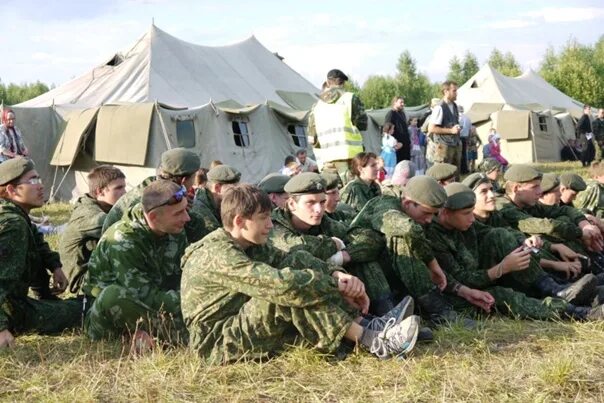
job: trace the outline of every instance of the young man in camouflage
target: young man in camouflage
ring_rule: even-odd
[[[365,259],[378,261],[388,281],[383,290],[392,289],[394,299],[400,299],[402,295],[409,294],[415,299],[423,315],[437,324],[457,320],[458,316],[444,299],[442,292],[451,292],[458,283],[452,279],[448,279],[438,264],[432,251],[432,243],[425,235],[424,226],[430,223],[432,218],[447,200],[445,191],[433,178],[426,176],[416,176],[409,180],[404,190],[404,197],[381,196],[371,200],[352,222],[348,235],[350,240],[364,247]],[[466,294],[467,289],[463,288],[461,292],[464,298],[473,298],[471,294]],[[362,272],[362,278],[372,278],[373,274]],[[475,324],[471,321],[466,319],[464,322],[469,328]],[[367,287],[376,286],[368,283]]]
[[[325,191],[326,196],[325,209],[325,215],[333,220],[340,222],[348,226],[357,213],[352,207],[340,200],[340,193],[339,189],[341,182],[339,176],[335,173],[325,172],[321,174],[326,186]]]
[[[195,176],[200,166],[200,161],[199,156],[192,152],[183,148],[176,148],[162,152],[160,166],[158,170],[158,175],[149,177],[144,180],[136,187],[126,193],[119,200],[111,209],[107,215],[102,229],[102,233],[106,232],[110,226],[122,219],[125,214],[135,205],[140,202],[143,190],[150,184],[158,180],[165,180],[170,181],[187,189],[187,195],[190,195],[189,200],[188,210],[191,220],[186,224],[185,229],[188,240],[191,243],[200,239],[214,229],[204,220],[205,216],[203,209],[195,203],[192,192],[192,188]]]
[[[29,215],[31,209],[41,207],[44,203],[44,188],[32,161],[21,156],[0,163],[0,348],[13,346],[15,342],[14,334],[32,331],[43,334],[58,333],[65,329],[77,327],[81,323],[82,303],[78,299],[60,300],[54,295],[62,293],[69,283],[62,270],[62,265],[58,254],[52,251],[35,225],[30,222]],[[28,297],[29,287],[41,298],[37,300]],[[48,272],[52,273],[54,288],[49,290],[49,276]]]
[[[277,173],[271,173],[263,178],[258,184],[258,187],[266,193],[269,197],[273,205],[273,208],[286,208],[286,203],[289,198],[289,194],[284,190],[285,185],[291,177]]]
[[[222,226],[220,209],[223,193],[229,188],[239,183],[242,174],[234,168],[223,164],[210,169],[207,174],[207,182],[205,188],[201,188],[196,191],[194,204],[199,207],[205,225],[209,233]]]
[[[574,173],[564,173],[560,175],[560,191],[561,195],[560,200],[560,205],[565,206],[574,207],[574,201],[577,197],[579,193],[587,189],[587,184],[581,176]]]
[[[443,187],[457,180],[458,172],[458,167],[454,165],[447,163],[435,163],[426,171],[426,175],[433,178]]]
[[[343,273],[340,268],[326,263],[301,250],[286,254],[267,242],[272,226],[270,215],[271,203],[265,193],[253,186],[243,184],[230,188],[224,196],[220,213],[224,226],[188,248],[182,262],[182,310],[190,335],[190,347],[211,364],[229,363],[244,359],[263,359],[279,353],[297,341],[303,341],[322,351],[333,353],[344,340],[356,342],[381,358],[405,353],[413,347],[418,333],[418,318],[413,316],[411,299],[406,300],[387,316],[369,321],[360,314],[367,312],[369,302],[362,283],[356,277]]]
[[[141,202],[129,210],[124,218],[110,228],[102,237],[89,262],[89,270],[82,288],[91,307],[85,319],[85,332],[93,340],[120,336],[128,332],[134,333],[134,340],[140,340],[145,344],[150,342],[150,334],[156,335],[163,341],[173,343],[187,340],[180,310],[180,295],[179,291],[181,274],[180,259],[187,245],[184,227],[188,221],[186,189],[170,181],[155,181],[143,189]]]
[[[107,214],[122,195],[126,193],[125,175],[117,168],[107,165],[102,165],[92,170],[88,175],[89,192],[77,200],[74,206],[68,223],[61,237],[59,247],[65,270],[71,285],[71,291],[76,293],[79,288],[87,267],[88,261],[101,236],[102,227]]]
[[[559,288],[565,290],[559,293],[540,294],[539,298],[546,298],[546,305],[540,300],[529,298],[522,292],[529,286],[542,283],[542,277],[549,277],[531,257],[534,239],[523,239],[520,245],[515,233],[503,228],[492,228],[476,222],[473,212],[477,197],[470,188],[460,183],[452,183],[445,188],[448,198],[443,208],[427,229],[427,234],[433,242],[433,250],[440,265],[449,275],[459,282],[453,293],[459,292],[463,286],[486,291],[495,298],[489,299],[480,299],[476,302],[468,301],[488,312],[493,305],[503,312],[535,319],[553,319],[562,314],[582,319],[593,318],[604,318],[602,309],[581,308],[566,302],[565,298],[578,305],[590,305],[595,293],[596,280],[593,275],[586,276],[569,289]]]

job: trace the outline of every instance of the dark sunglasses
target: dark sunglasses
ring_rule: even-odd
[[[176,193],[167,200],[159,205],[155,206],[148,210],[148,212],[149,212],[160,207],[162,207],[168,205],[174,205],[179,203],[185,198],[187,194],[187,190],[183,185]]]

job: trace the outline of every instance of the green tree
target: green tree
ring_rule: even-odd
[[[464,83],[463,65],[457,56],[453,56],[449,62],[449,71],[446,77],[447,80],[456,82],[460,85]]]
[[[47,85],[38,81],[34,83],[24,83],[20,85],[12,83],[8,84],[8,86],[4,84],[0,81],[0,100],[6,105],[14,105],[36,97],[48,91],[49,89]]]
[[[496,48],[494,48],[489,57],[488,62],[490,66],[498,71],[502,74],[507,76],[514,77],[518,76],[522,73],[519,65],[512,53],[508,52],[504,54]]]
[[[404,96],[406,105],[419,105],[428,103],[431,97],[432,89],[432,85],[427,76],[417,71],[416,61],[412,57],[409,51],[405,50],[399,57],[397,65],[397,74],[395,78],[397,84],[398,94]]]
[[[360,97],[367,109],[377,109],[384,108],[389,106],[393,97],[399,95],[398,90],[398,85],[395,79],[389,76],[374,75],[376,76],[370,76],[365,82],[360,93]]]
[[[551,47],[547,50],[541,63],[540,73],[544,79],[566,94],[581,102],[596,106],[604,106],[604,71],[604,38],[601,37],[593,47],[580,44],[574,39],[569,40],[558,55]]]
[[[479,71],[479,65],[478,61],[476,57],[473,53],[468,50],[464,55],[462,62],[462,66],[463,80],[458,83],[461,85],[466,82]]]

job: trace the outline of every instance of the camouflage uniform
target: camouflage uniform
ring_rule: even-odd
[[[71,283],[76,275],[83,272],[92,252],[96,246],[101,236],[102,227],[107,214],[101,207],[98,201],[86,194],[78,199],[74,206],[68,223],[64,231],[61,236],[59,248],[61,258],[64,264],[63,269]]]
[[[309,230],[303,233],[294,228],[292,221],[292,215],[290,211],[283,209],[274,209],[271,215],[274,226],[270,238],[274,246],[286,252],[299,249],[304,250],[312,254],[316,257],[322,260],[327,260],[334,254],[338,252],[336,244],[330,237],[336,237],[344,241],[346,237],[347,228],[345,225],[324,216],[319,226],[312,226]]]
[[[360,211],[369,200],[381,195],[381,189],[378,183],[374,182],[368,185],[357,177],[346,185],[341,191],[341,200],[346,203],[357,211]]]
[[[335,211],[331,213],[325,211],[325,215],[331,219],[342,223],[347,226],[352,222],[357,213],[354,208],[343,202],[339,202],[336,207]]]
[[[142,181],[139,185],[123,195],[111,209],[107,215],[103,224],[102,233],[106,232],[110,226],[122,219],[125,213],[135,205],[141,201],[143,190],[151,183],[162,178],[155,176],[151,176]],[[205,210],[200,204],[193,201],[188,211],[190,219],[185,226],[185,230],[189,243],[196,242],[215,228],[210,227],[206,227],[207,222],[204,220],[205,216]]]
[[[219,208],[215,204],[211,192],[205,188],[200,188],[195,192],[194,204],[199,212],[202,220],[209,232],[212,232],[216,229],[222,227],[222,223]]]
[[[85,319],[85,331],[92,340],[117,336],[139,327],[157,334],[163,340],[175,342],[186,337],[180,311],[180,297],[179,290],[181,274],[180,261],[187,244],[185,232],[175,235],[156,236],[151,230],[144,217],[141,204],[137,204],[115,225],[106,232],[93,252],[89,264],[89,269],[83,289],[89,300],[94,301]]]
[[[364,260],[378,260],[388,280],[387,284],[374,284],[366,278],[373,273],[358,273],[367,281],[366,286],[380,288],[388,291],[390,285],[395,292],[408,292],[413,298],[425,295],[434,290],[435,286],[431,281],[430,272],[426,264],[435,258],[431,246],[432,242],[427,239],[423,228],[402,211],[401,200],[395,197],[387,196],[381,196],[370,200],[351,224],[348,236],[350,240],[358,245],[364,246],[364,250],[358,250],[357,255],[364,253]],[[457,283],[454,278],[449,278],[447,289],[452,289]]]
[[[382,195],[392,196],[400,198],[403,196],[403,187],[390,183],[382,183],[381,186],[381,191]]]
[[[47,270],[61,267],[59,256],[56,252],[51,251],[43,236],[31,222],[27,213],[22,209],[8,200],[0,200],[0,331],[7,329],[12,332],[19,333],[30,331],[41,333],[56,333],[68,328],[76,327],[81,324],[82,302],[75,299],[63,300],[34,300],[27,296],[29,287],[48,287],[49,277]]]
[[[588,211],[599,218],[604,218],[604,186],[595,180],[591,180],[586,184],[588,185],[586,189],[578,194],[574,204],[576,208]]]
[[[503,228],[492,228],[476,222],[465,232],[445,229],[436,219],[427,227],[427,235],[433,243],[433,250],[441,268],[463,284],[471,288],[481,289],[490,292],[496,299],[497,308],[509,312],[514,315],[538,319],[545,319],[552,318],[565,309],[567,305],[565,301],[557,299],[547,299],[548,304],[544,304],[539,300],[527,297],[524,293],[530,293],[533,285],[542,277],[547,275],[539,266],[538,258],[532,258],[528,268],[524,270],[509,273],[500,279],[491,280],[486,272],[506,257],[519,243],[515,233]],[[507,292],[499,289],[503,287],[508,287]],[[498,292],[503,298],[497,299]]]
[[[210,363],[216,364],[227,363],[242,359],[262,359],[278,353],[298,340],[304,340],[322,351],[331,352],[335,351],[357,313],[345,303],[331,274],[337,267],[331,266],[302,250],[287,254],[269,245],[253,246],[243,251],[224,229],[218,229],[199,242],[189,247],[183,257],[182,300],[183,315],[190,334],[190,347]]]

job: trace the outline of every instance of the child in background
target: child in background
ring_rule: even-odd
[[[411,160],[414,164],[416,168],[416,175],[423,175],[425,171],[426,167],[425,154],[425,149],[426,148],[422,149],[422,143],[425,139],[421,139],[424,135],[418,127],[418,118],[410,118],[409,121],[408,132],[409,132],[411,148]]]
[[[378,170],[377,179],[378,182],[383,182],[386,178],[387,173],[386,172],[384,162],[385,164],[384,160],[381,156],[376,159],[377,163]]]
[[[386,122],[383,126],[382,133],[382,150],[380,156],[384,162],[383,167],[386,173],[386,178],[389,179],[391,178],[395,167],[397,162],[396,155],[397,140],[393,136],[394,130],[394,126],[391,122]]]
[[[477,134],[476,127],[472,125],[470,132],[467,142],[467,157],[469,172],[471,173],[475,172],[476,168],[476,162],[478,153],[478,149],[482,142]]]

